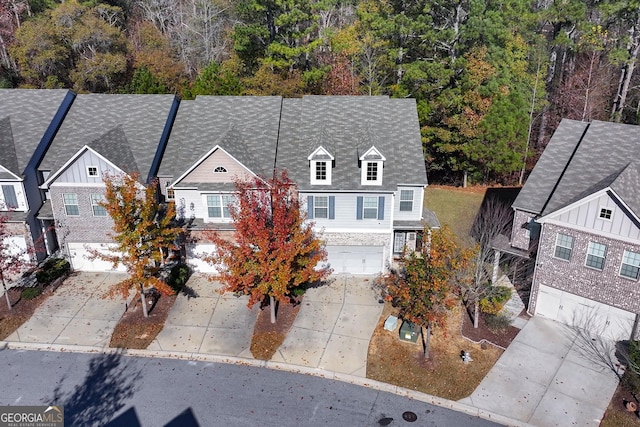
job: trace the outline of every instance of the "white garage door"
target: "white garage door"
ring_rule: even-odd
[[[636,315],[630,312],[550,287],[541,285],[537,299],[535,314],[573,326],[579,327],[614,340],[629,340]]]
[[[116,269],[114,269],[112,263],[110,262],[99,259],[90,259],[92,258],[90,250],[96,250],[105,254],[109,252],[108,248],[104,244],[94,243],[89,244],[83,243],[69,243],[68,246],[73,269],[79,271],[93,271],[97,272],[116,271],[125,272],[126,270],[123,265],[118,265]]]
[[[207,256],[212,254],[216,246],[212,244],[197,244],[195,245],[188,245],[186,249],[187,251],[187,260],[188,264],[192,266],[195,271],[207,273],[214,273],[218,270],[212,264],[208,263],[202,259],[203,256]]]
[[[384,248],[381,246],[353,246],[326,246],[328,257],[328,261],[335,274],[341,273],[360,274],[378,274],[383,270],[384,262]]]
[[[26,240],[24,236],[10,236],[5,238],[5,243],[10,253],[14,255],[21,253],[23,254],[21,258],[26,262],[30,261],[29,260],[29,255],[27,251],[27,245]]]

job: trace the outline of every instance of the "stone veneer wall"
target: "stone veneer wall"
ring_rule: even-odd
[[[640,283],[636,280],[625,278],[619,275],[624,249],[640,253],[640,242],[633,244],[610,238],[606,238],[598,235],[550,224],[545,224],[540,239],[534,281],[531,293],[529,311],[535,314],[535,305],[540,285],[545,285],[591,299],[632,312],[640,313]],[[607,245],[607,249],[604,267],[602,271],[585,266],[589,240]],[[558,232],[573,236],[574,243],[570,261],[554,258],[556,237]]]
[[[519,210],[515,210],[512,231],[511,244],[513,247],[525,250],[530,250],[530,238],[526,236],[527,229],[523,227],[527,224],[529,216],[533,218],[534,214]]]

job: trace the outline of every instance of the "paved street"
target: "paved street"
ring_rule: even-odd
[[[415,425],[452,426],[496,426],[493,422],[393,394],[323,378],[255,367],[180,360],[128,357],[116,355],[7,350],[0,351],[0,364],[3,368],[0,405],[43,405],[55,403],[65,405],[66,426],[173,426],[187,427],[206,426],[301,426],[329,425],[378,426],[392,418],[390,426],[413,425],[403,420],[403,412],[410,411],[418,416]]]

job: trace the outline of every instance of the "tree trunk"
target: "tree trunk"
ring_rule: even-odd
[[[476,299],[474,303],[474,313],[473,320],[474,328],[478,328],[479,326],[479,301],[476,297]]]
[[[463,188],[467,188],[468,174],[467,170],[465,170],[463,174]]]
[[[270,319],[272,324],[275,324],[276,322],[276,302],[273,296],[270,296]]]
[[[2,283],[6,300],[9,310],[12,310],[12,307],[8,293],[8,290],[5,283],[4,278],[2,271],[0,271],[0,280]]]
[[[423,334],[423,340],[424,356],[424,360],[428,360],[430,355],[430,344],[431,326],[429,322],[426,327],[427,328],[422,328],[427,331]]]
[[[611,120],[619,123],[621,122],[632,77],[635,69],[636,59],[640,51],[640,36],[636,35],[637,29],[633,27],[633,33],[634,33],[629,51],[631,58],[623,69],[617,94],[612,111]]]
[[[142,285],[140,285],[140,293],[141,301],[143,312],[144,317],[147,318],[149,317],[148,313],[148,309],[147,307],[145,294],[144,289]]]

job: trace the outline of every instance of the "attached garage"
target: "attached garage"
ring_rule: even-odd
[[[344,273],[357,274],[367,274],[372,275],[377,274],[383,271],[384,263],[384,246],[357,246],[353,245],[343,246],[330,246],[329,244],[326,248],[328,256],[328,262],[333,270],[334,274]]]
[[[21,253],[23,254],[22,258],[26,261],[29,261],[29,255],[27,249],[27,244],[26,240],[24,236],[9,236],[5,238],[5,242],[7,246],[10,253],[15,255]]]
[[[215,245],[211,244],[197,244],[193,245],[188,245],[186,249],[187,253],[186,255],[188,264],[196,271],[206,273],[214,273],[218,270],[212,265],[203,260],[202,257],[208,255],[212,254],[215,249]]]
[[[541,284],[536,303],[535,314],[572,326],[579,327],[610,339],[619,340],[626,340],[630,338],[635,319],[635,314],[627,311],[550,287]]]
[[[109,272],[114,271],[125,272],[126,270],[124,266],[120,265],[114,270],[112,263],[99,259],[91,259],[92,255],[90,250],[96,250],[102,253],[108,253],[109,251],[104,244],[96,243],[69,243],[68,245],[72,268],[77,271],[104,272]]]

